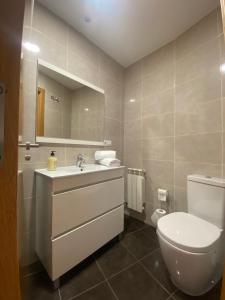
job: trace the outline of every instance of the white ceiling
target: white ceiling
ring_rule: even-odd
[[[219,0],[65,0],[37,0],[41,3],[70,24],[119,63],[125,67],[131,64],[150,53],[171,41],[193,25],[219,5]]]

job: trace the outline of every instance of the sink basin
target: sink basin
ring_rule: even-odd
[[[46,169],[40,169],[36,170],[36,173],[52,178],[64,177],[69,176],[79,175],[87,173],[97,172],[101,171],[105,171],[113,169],[123,168],[122,166],[120,167],[108,167],[96,164],[85,164],[81,166],[83,167],[72,166],[60,167],[55,171],[49,171]]]

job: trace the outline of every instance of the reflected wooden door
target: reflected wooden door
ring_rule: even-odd
[[[20,300],[19,273],[17,243],[17,175],[18,169],[17,165],[18,147],[18,126],[19,104],[19,83],[20,69],[21,47],[24,8],[24,0],[2,0],[0,7],[0,81],[5,88],[1,90],[1,104],[4,97],[5,99],[5,105],[1,107],[2,116],[1,120],[4,120],[4,127],[1,123],[1,133],[4,133],[4,144],[0,140],[3,150],[0,162],[0,299],[15,300]]]
[[[36,120],[36,135],[39,136],[44,136],[44,125],[45,107],[45,89],[38,87],[37,105]]]

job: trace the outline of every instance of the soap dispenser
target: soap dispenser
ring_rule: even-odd
[[[55,152],[57,151],[51,151],[51,153],[48,159],[48,165],[47,169],[50,171],[55,171],[56,169],[57,161],[57,157],[56,159]]]

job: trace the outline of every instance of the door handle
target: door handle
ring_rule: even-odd
[[[5,107],[5,86],[3,82],[0,82],[0,164],[2,163],[4,154],[4,131]]]

